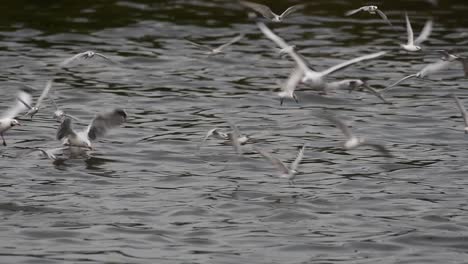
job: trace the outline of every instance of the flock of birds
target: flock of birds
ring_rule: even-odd
[[[280,48],[280,53],[288,55],[296,63],[288,79],[281,86],[281,91],[277,93],[282,106],[284,99],[291,99],[298,103],[299,99],[295,93],[296,87],[302,83],[317,91],[324,92],[331,89],[347,89],[351,92],[356,90],[370,93],[376,96],[384,103],[391,104],[383,95],[388,90],[411,78],[423,78],[446,69],[454,63],[458,62],[462,65],[465,76],[468,76],[468,59],[445,50],[437,50],[443,56],[437,61],[425,66],[418,72],[404,77],[380,91],[373,89],[365,80],[357,79],[349,79],[331,82],[327,80],[327,76],[357,63],[374,59],[384,56],[388,52],[382,51],[361,56],[338,64],[322,71],[318,71],[312,68],[294,46],[289,44],[258,19],[256,23],[259,29],[263,34]],[[74,152],[78,151],[82,152],[93,149],[92,141],[105,135],[108,130],[121,125],[126,121],[127,113],[122,109],[116,109],[96,115],[85,130],[75,131],[72,127],[72,121],[78,119],[66,113],[59,108],[53,98],[49,98],[55,107],[54,117],[60,122],[56,135],[57,139],[62,141],[63,148]],[[0,119],[0,134],[3,145],[7,145],[4,136],[5,132],[20,124],[21,119],[28,117],[32,120],[35,114],[40,110],[53,85],[52,79],[46,85],[38,99],[33,103],[31,87],[27,87],[19,91],[15,103]],[[374,148],[386,157],[392,157],[391,152],[384,146],[354,135],[346,124],[336,116],[326,113],[321,116],[336,125],[346,137],[343,148],[349,150],[365,145]],[[242,146],[251,140],[248,136],[242,135],[234,123],[229,122],[231,130],[225,133],[216,127],[207,132],[200,145],[200,148],[209,137],[213,136],[230,142],[239,156],[243,154]],[[263,156],[279,169],[281,179],[285,178],[292,182],[297,174],[297,169],[304,156],[306,145],[304,144],[300,149],[295,160],[288,167],[282,161],[263,150],[253,146],[253,150]],[[261,4],[245,1],[238,1],[241,5],[254,12],[248,15],[259,14],[269,21],[280,23],[293,13],[302,9],[305,5],[293,5],[279,15],[275,13],[268,7]],[[423,49],[420,45],[430,37],[433,25],[432,19],[426,22],[419,36],[415,39],[409,17],[405,12],[405,18],[408,42],[399,46],[408,52],[417,52]],[[240,34],[225,44],[213,48],[193,41],[187,40],[191,45],[207,51],[207,55],[215,55],[225,52],[228,47],[241,40],[244,36]],[[91,51],[87,51],[75,55],[61,62],[58,67],[68,67],[76,61],[99,57],[112,63],[116,63],[105,55]],[[345,13],[345,16],[353,16],[359,13],[366,12],[372,15],[377,14],[385,23],[394,28],[386,14],[376,6],[364,6]],[[465,125],[464,131],[468,134],[468,115],[462,103],[457,96],[453,95],[456,103],[462,113]],[[37,148],[49,158],[58,159],[53,152]]]

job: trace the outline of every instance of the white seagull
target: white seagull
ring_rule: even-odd
[[[400,44],[400,46],[404,49],[408,51],[418,51],[422,49],[419,45],[423,42],[428,39],[431,33],[433,24],[432,20],[428,20],[425,24],[425,25],[421,33],[418,38],[414,39],[414,36],[412,27],[409,19],[407,13],[405,13],[405,17],[407,30],[407,37],[408,39],[407,44]]]
[[[218,47],[214,48],[204,45],[188,40],[185,41],[187,41],[194,46],[200,49],[201,49],[207,50],[208,53],[206,54],[211,55],[215,55],[221,53],[229,46],[241,40],[244,36],[243,34],[240,34],[229,41],[229,42],[222,45]]]
[[[288,16],[294,12],[304,7],[302,6],[304,5],[295,5],[288,8],[280,15],[278,15],[271,10],[268,6],[256,3],[245,1],[240,1],[241,4],[259,13],[264,17],[272,21],[273,22],[281,22]]]
[[[382,154],[387,157],[392,157],[392,156],[389,150],[388,150],[382,145],[376,143],[368,142],[366,139],[353,135],[349,127],[340,120],[334,116],[328,115],[324,115],[324,117],[336,125],[343,133],[346,137],[346,141],[343,144],[344,149],[349,150],[356,148],[363,145],[369,146],[375,149]]]
[[[444,69],[448,68],[453,61],[445,60],[440,60],[434,63],[430,64],[429,64],[423,68],[423,69],[418,72],[414,74],[409,75],[401,79],[382,90],[381,93],[383,93],[396,86],[402,82],[408,79],[413,78],[418,78],[422,79],[428,76],[429,75],[436,73]]]
[[[300,68],[304,75],[302,82],[308,82],[311,86],[321,88],[325,87],[326,83],[324,77],[337,71],[359,62],[376,58],[387,53],[384,51],[379,52],[363,56],[343,62],[339,64],[329,68],[323,71],[318,72],[310,69],[302,58],[302,57],[297,54],[285,41],[275,34],[264,24],[259,22],[257,24],[261,31],[270,39],[274,42],[281,48],[285,50],[294,60],[299,68]]]
[[[351,10],[346,12],[345,15],[346,16],[350,16],[362,11],[365,12],[367,12],[371,14],[375,14],[377,13],[385,22],[391,26],[392,26],[392,24],[387,17],[377,6],[371,5],[369,6],[363,6],[357,9]]]
[[[274,166],[276,166],[280,173],[279,177],[288,179],[291,184],[298,173],[297,169],[304,156],[304,152],[306,147],[305,143],[298,152],[296,158],[292,163],[290,167],[287,167],[282,161],[268,153],[260,149],[254,147],[255,152],[256,151],[271,162]]]
[[[116,64],[116,62],[112,60],[103,54],[92,51],[84,51],[86,52],[79,53],[71,57],[66,59],[58,65],[60,66],[58,67],[65,67],[67,66],[76,60],[81,59],[89,59],[95,56],[97,56],[104,59],[105,60],[114,64]]]
[[[280,105],[284,104],[283,103],[284,98],[291,98],[295,100],[298,104],[298,100],[296,95],[295,94],[295,90],[297,86],[301,81],[303,77],[303,73],[301,69],[299,68],[295,68],[291,73],[289,77],[285,83],[281,85],[282,91],[277,94],[280,98]]]
[[[36,102],[34,106],[31,106],[31,105],[24,102],[24,105],[30,110],[23,116],[25,116],[29,115],[32,120],[33,117],[39,110],[43,100],[44,100],[52,86],[52,80],[49,80],[46,84],[46,85],[42,93]]]
[[[18,114],[27,109],[27,105],[31,104],[32,99],[31,95],[27,92],[23,90],[22,90],[18,93],[17,98],[17,100],[14,106],[10,108],[7,112],[0,117],[0,135],[3,142],[2,142],[4,146],[7,146],[6,142],[4,138],[4,133],[8,130],[15,126],[20,125],[20,124],[15,118]]]
[[[122,124],[126,121],[127,116],[126,112],[122,109],[114,109],[113,111],[99,114],[93,119],[88,127],[84,130],[77,132],[74,131],[72,127],[72,120],[69,118],[65,118],[61,123],[57,131],[57,135],[56,136],[58,140],[62,140],[63,145],[70,146],[87,148],[92,150],[91,140],[95,140],[98,137],[102,136],[106,133],[108,129],[118,126]]]
[[[218,139],[224,140],[228,141],[227,140],[231,141],[233,134],[232,132],[224,132],[222,131],[218,128],[212,128],[214,129],[210,129],[206,134],[199,145],[198,149],[200,149],[203,144],[204,144],[209,137],[213,136]],[[242,145],[246,143],[250,140],[250,137],[240,134],[240,135],[237,140],[239,143],[240,144]]]
[[[456,95],[453,95],[453,99],[454,98],[459,109],[462,115],[464,122],[464,126],[465,124],[464,130],[465,134],[468,134],[468,118],[466,110],[462,103]]]

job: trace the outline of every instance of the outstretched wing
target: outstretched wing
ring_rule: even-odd
[[[391,104],[392,103],[388,101],[380,94],[382,93],[380,93],[368,85],[366,84],[365,83],[362,87],[370,93],[377,97],[385,103],[387,104]]]
[[[384,146],[380,144],[372,143],[369,143],[367,142],[362,144],[362,145],[366,145],[371,147],[378,151],[379,152],[384,156],[389,158],[393,157],[393,156],[389,150]]]
[[[326,114],[322,116],[324,117],[324,118],[335,124],[335,126],[341,130],[348,140],[349,139],[353,137],[353,135],[351,131],[347,125],[335,116],[327,114]]]
[[[99,114],[94,118],[90,124],[87,129],[87,134],[90,140],[94,140],[98,137],[102,136],[106,133],[108,129],[118,126],[122,124],[126,121],[127,116],[126,112],[122,109],[114,109],[113,111],[106,113]]]
[[[240,1],[241,4],[259,13],[266,18],[270,19],[270,20],[275,18],[275,15],[269,7],[265,5],[254,3],[246,1]]]
[[[64,118],[62,122],[60,124],[57,131],[56,137],[58,140],[62,140],[64,138],[69,136],[70,135],[75,135],[75,133],[72,127],[72,120],[69,118]]]
[[[408,15],[405,11],[405,17],[407,32],[407,36],[408,40],[407,44],[410,45],[414,45],[414,36],[412,27],[408,17]]]
[[[243,38],[244,36],[245,35],[241,34],[235,37],[227,43],[224,44],[218,47],[218,51],[219,49],[220,51],[233,44],[236,42],[237,42]]]
[[[433,22],[432,20],[428,20],[425,24],[425,25],[421,33],[418,37],[414,42],[416,43],[414,44],[419,44],[427,40],[429,37],[432,31],[433,26]]]
[[[219,128],[214,128],[210,130],[209,130],[204,137],[200,143],[198,147],[198,150],[200,150],[201,146],[205,143],[207,139],[215,133],[218,129]]]
[[[289,170],[284,163],[275,157],[274,157],[270,154],[260,149],[254,147],[253,149],[259,153],[261,155],[270,161],[273,165],[277,167],[278,171],[279,169],[281,173],[285,174],[289,174]]]
[[[334,66],[324,71],[320,72],[321,75],[324,76],[331,74],[339,70],[343,69],[359,62],[368,60],[376,58],[382,56],[387,53],[385,52],[387,51],[383,51],[375,53],[374,53],[349,60]]]
[[[39,108],[43,100],[44,100],[52,86],[52,80],[49,80],[46,84],[46,85],[41,95],[38,99],[35,105],[35,107]]]
[[[350,16],[355,14],[361,11],[361,9],[362,11],[364,7],[360,7],[360,8],[348,11],[345,13],[345,16]]]
[[[64,67],[76,60],[82,57],[86,54],[88,53],[86,52],[81,52],[83,53],[79,53],[71,57],[66,59],[58,65],[60,66],[58,67]]]
[[[391,26],[393,26],[389,19],[388,18],[385,14],[385,13],[378,9],[376,11],[381,18],[388,24]]]
[[[294,5],[286,9],[280,16],[282,19],[286,18],[286,17],[300,9],[301,9],[305,6],[300,4],[298,5]]]
[[[299,151],[295,160],[294,161],[291,165],[291,170],[295,171],[302,160],[304,155],[305,147],[306,149],[306,145],[305,143]]]
[[[32,109],[30,105],[32,101],[32,98],[30,94],[24,90],[20,90],[17,95],[15,104],[11,107],[8,109],[6,113],[2,115],[2,118],[13,118],[17,116],[20,113],[28,109]]]
[[[409,75],[401,79],[387,87],[382,90],[381,93],[383,93],[396,86],[402,82],[408,79],[416,77],[419,74],[413,74]]]
[[[95,53],[93,54],[113,64],[118,64],[117,62],[104,55],[100,53]]]
[[[457,96],[455,95],[453,95],[453,96],[460,111],[462,115],[465,125],[466,126],[468,126],[468,118],[466,110],[464,106]]]

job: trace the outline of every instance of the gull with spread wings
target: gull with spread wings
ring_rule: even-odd
[[[4,137],[4,133],[10,129],[15,126],[20,125],[20,123],[14,118],[19,114],[27,109],[27,105],[31,105],[32,98],[30,94],[24,90],[22,90],[17,94],[15,105],[9,108],[6,113],[3,114],[0,118],[0,136],[2,140],[2,144],[5,146],[7,145]]]
[[[66,67],[73,62],[80,59],[84,59],[84,60],[92,58],[96,56],[101,58],[105,60],[114,64],[116,64],[116,62],[112,60],[103,54],[92,51],[84,51],[86,52],[79,53],[71,57],[66,59],[58,65],[61,67]]]
[[[280,15],[278,15],[271,10],[268,6],[256,3],[245,1],[240,1],[241,4],[251,9],[260,14],[264,17],[272,21],[273,22],[282,22],[286,17],[300,9],[304,7],[303,5],[295,5],[288,8]]]
[[[232,39],[228,42],[218,47],[214,48],[204,45],[194,42],[190,40],[185,40],[187,41],[192,45],[200,49],[206,50],[208,55],[215,55],[224,52],[225,49],[229,46],[241,40],[244,36],[245,35],[241,34]]]
[[[34,106],[32,106],[26,102],[23,102],[23,104],[30,110],[23,116],[27,116],[29,115],[31,119],[32,119],[34,115],[38,112],[41,106],[43,100],[44,100],[52,86],[52,80],[49,80],[46,84],[46,85],[42,93],[36,102]]]
[[[400,44],[400,46],[404,49],[408,51],[418,51],[422,49],[419,45],[423,42],[428,39],[432,31],[432,28],[433,24],[432,20],[428,20],[425,25],[421,33],[418,37],[418,38],[414,39],[414,35],[412,27],[409,19],[407,13],[405,13],[405,17],[407,30],[407,37],[408,39],[407,44]]]
[[[385,22],[391,26],[392,26],[392,24],[389,20],[387,16],[376,6],[372,5],[368,6],[363,6],[357,9],[351,10],[345,13],[345,16],[350,16],[362,11],[363,12],[367,12],[370,14],[375,14],[377,13]]]

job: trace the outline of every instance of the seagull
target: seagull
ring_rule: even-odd
[[[233,135],[233,133],[231,132],[224,132],[222,131],[218,128],[213,128],[208,131],[200,144],[199,143],[199,150],[201,147],[206,141],[209,137],[213,136],[216,138],[224,140],[229,140],[230,142]],[[242,145],[246,143],[247,143],[250,139],[251,138],[245,135],[240,135],[237,139],[238,143]]]
[[[425,25],[419,37],[414,40],[414,36],[412,27],[408,17],[407,13],[405,13],[405,17],[407,30],[408,40],[407,44],[400,44],[400,46],[404,49],[408,51],[418,51],[422,49],[418,45],[427,40],[431,33],[433,24],[432,20],[428,20],[425,24]]]
[[[20,123],[14,118],[21,112],[22,112],[27,109],[27,105],[31,104],[32,98],[30,94],[24,90],[22,90],[18,93],[17,97],[17,101],[14,106],[10,108],[7,112],[0,117],[0,135],[3,142],[3,146],[7,146],[6,142],[4,138],[4,133],[8,130],[15,126],[20,125]]]
[[[295,68],[291,73],[289,78],[288,79],[285,83],[281,85],[282,91],[277,94],[280,98],[280,105],[284,104],[283,103],[284,98],[291,98],[295,100],[297,104],[299,102],[298,101],[297,97],[294,92],[297,86],[301,81],[303,77],[303,73],[301,69],[299,68]]]
[[[307,65],[305,61],[290,46],[285,41],[275,34],[264,24],[259,22],[257,24],[261,31],[281,48],[285,50],[294,60],[299,68],[300,68],[304,75],[302,79],[304,83],[308,82],[314,87],[324,88],[325,84],[324,77],[337,71],[345,68],[351,65],[359,62],[376,58],[387,53],[384,51],[379,52],[363,56],[353,59],[344,62],[329,68],[326,70],[318,72],[311,69]]]
[[[47,95],[49,91],[52,86],[52,80],[49,80],[46,84],[46,85],[42,93],[36,102],[37,103],[33,106],[24,102],[22,103],[30,110],[23,116],[25,116],[29,115],[31,119],[32,119],[34,115],[38,112],[42,103],[42,102]]]
[[[442,58],[441,59],[445,61],[458,61],[462,63],[463,68],[465,76],[466,77],[468,77],[468,58],[466,57],[462,57],[458,55],[452,54],[451,52],[444,50],[438,50],[436,51],[442,54]]]
[[[188,40],[187,41],[194,46],[198,48],[203,49],[208,51],[207,55],[215,55],[223,52],[225,48],[237,42],[243,38],[244,36],[245,35],[241,34],[232,39],[227,43],[215,48],[210,48],[212,47],[207,46]]]
[[[106,133],[108,129],[118,126],[122,124],[126,121],[127,116],[126,112],[122,109],[114,109],[113,111],[99,114],[93,119],[88,127],[84,131],[75,132],[72,127],[72,118],[65,118],[61,123],[58,129],[56,136],[58,140],[62,140],[62,144],[66,146],[82,147],[84,148],[93,149],[91,144],[91,140],[94,140],[98,137],[102,136]]]
[[[371,14],[375,14],[377,13],[385,22],[391,26],[392,26],[392,24],[384,13],[380,10],[379,10],[377,6],[369,5],[371,6],[363,6],[357,9],[351,10],[345,13],[345,16],[350,16],[362,11],[365,12],[367,12]]]
[[[383,93],[396,86],[402,82],[408,79],[413,78],[418,78],[422,79],[431,74],[437,73],[438,72],[446,68],[448,68],[453,61],[445,60],[440,60],[434,63],[430,64],[429,64],[423,68],[423,69],[418,72],[414,74],[409,75],[401,79],[382,90],[381,93]]]
[[[240,1],[241,4],[259,13],[266,18],[272,21],[273,22],[281,22],[288,16],[294,12],[304,7],[302,6],[304,5],[295,5],[288,8],[280,15],[275,14],[268,6],[256,3],[245,1]]]
[[[462,115],[464,122],[465,125],[464,130],[465,134],[468,134],[468,118],[466,110],[462,103],[456,95],[453,95],[453,99],[454,98],[459,109]]]
[[[97,56],[104,59],[105,60],[114,64],[116,64],[117,63],[104,55],[103,54],[92,51],[84,51],[86,52],[79,53],[71,57],[66,59],[58,65],[60,66],[58,67],[65,67],[72,63],[73,62],[78,59],[89,59],[95,56]]]
[[[255,150],[261,155],[267,159],[275,166],[276,166],[280,173],[279,177],[288,179],[291,184],[298,173],[297,168],[298,166],[302,160],[304,155],[305,147],[306,149],[306,144],[304,144],[298,152],[296,158],[292,163],[289,168],[281,161],[277,158],[272,156],[271,154],[264,151],[260,149],[254,147],[254,151]]]
[[[365,90],[367,91],[381,100],[382,100],[382,102],[387,104],[391,104],[390,102],[383,98],[383,96],[378,92],[374,89],[369,86],[367,82],[359,79],[346,79],[344,80],[326,83],[325,88],[325,90],[330,89],[345,89],[349,90],[350,93],[355,90],[357,90],[361,91]]]
[[[336,125],[343,133],[346,137],[347,138],[343,145],[343,147],[347,150],[355,149],[356,148],[363,145],[369,146],[375,149],[382,154],[387,157],[392,157],[391,153],[382,145],[375,143],[368,142],[366,139],[358,137],[353,135],[350,129],[340,120],[334,116],[326,115],[324,117]]]

